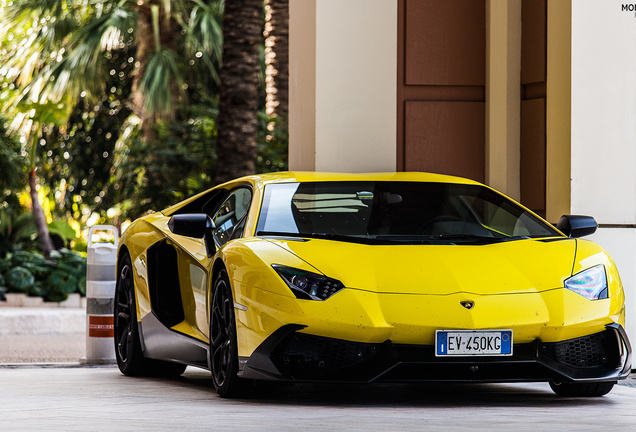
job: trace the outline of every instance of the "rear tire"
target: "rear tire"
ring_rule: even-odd
[[[233,298],[229,280],[225,271],[221,271],[215,280],[213,289],[212,306],[210,316],[210,366],[214,385],[218,395],[224,398],[233,398],[247,396],[254,388],[254,381],[241,378],[237,376],[238,370],[238,349]]]
[[[615,383],[615,382],[578,383],[557,382],[550,382],[550,386],[554,393],[562,397],[599,397],[608,394],[612,389]]]
[[[128,253],[124,253],[119,261],[115,295],[114,318],[114,333],[115,353],[118,366],[123,374],[129,376],[179,376],[186,370],[186,365],[144,358],[142,351],[136,312],[136,306],[134,282],[131,260]]]

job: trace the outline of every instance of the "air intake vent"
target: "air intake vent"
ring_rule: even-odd
[[[545,354],[561,363],[578,368],[585,368],[603,366],[608,365],[608,347],[611,340],[606,331],[604,332],[556,343],[544,344],[542,348]]]

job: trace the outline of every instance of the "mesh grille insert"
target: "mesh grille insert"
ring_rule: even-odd
[[[295,333],[273,354],[272,358],[278,365],[287,370],[300,368],[305,369],[320,369],[324,370],[348,367],[364,362],[379,352],[379,346],[374,344],[359,343]]]
[[[544,351],[548,355],[561,363],[574,367],[581,368],[604,366],[608,364],[608,344],[610,341],[606,332],[601,333],[556,343],[544,345]]]

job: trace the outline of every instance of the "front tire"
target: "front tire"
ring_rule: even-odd
[[[608,394],[612,389],[615,383],[615,382],[580,383],[557,382],[550,382],[550,386],[554,393],[562,397],[599,397]]]
[[[237,376],[238,370],[238,349],[233,298],[229,280],[225,271],[221,271],[214,282],[211,312],[210,317],[210,367],[214,385],[218,395],[225,398],[246,396],[253,387],[253,381],[243,379]]]
[[[136,312],[136,304],[132,264],[129,253],[124,253],[119,261],[115,295],[114,316],[114,332],[115,354],[119,369],[124,375],[131,376],[179,376],[186,370],[185,365],[145,358],[142,351]]]

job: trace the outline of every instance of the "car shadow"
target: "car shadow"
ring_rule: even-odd
[[[441,407],[450,408],[473,407],[547,407],[551,408],[583,405],[592,406],[609,406],[613,404],[612,398],[605,397],[591,398],[569,398],[557,397],[551,390],[547,383],[521,383],[489,384],[477,383],[473,384],[459,383],[359,384],[285,384],[260,382],[250,396],[240,399],[244,403],[253,403],[286,406],[354,407]],[[209,392],[211,396],[217,397],[213,387],[209,372],[190,368],[181,377],[173,379],[175,385]]]

